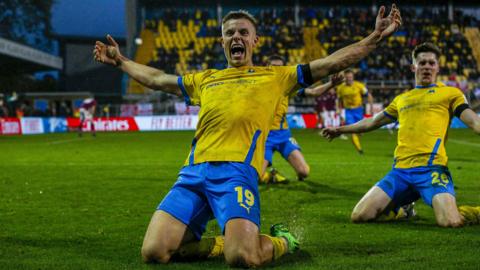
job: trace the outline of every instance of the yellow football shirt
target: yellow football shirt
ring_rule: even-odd
[[[195,135],[190,153],[184,165],[218,161],[244,162],[252,165],[260,175],[264,158],[265,142],[269,131],[272,125],[275,112],[285,97],[295,92],[302,86],[306,86],[301,66],[293,66],[245,67],[218,70],[211,69],[200,72],[179,77],[178,82],[187,103],[200,106],[199,117]]]
[[[363,105],[362,102],[362,96],[368,93],[368,91],[364,84],[357,81],[353,81],[352,85],[347,85],[345,82],[339,85],[336,90],[338,98],[342,99],[342,104],[344,108],[349,109],[357,108]]]
[[[422,166],[441,165],[446,166],[448,159],[445,148],[447,133],[450,123],[455,111],[460,105],[467,104],[467,100],[461,91],[457,88],[434,84],[428,87],[418,87],[404,93],[396,97],[388,107],[384,110],[384,114],[399,121],[398,143],[395,152],[395,168],[409,168]]]
[[[288,109],[289,100],[290,96],[287,96],[282,98],[281,102],[279,103],[275,113],[273,123],[271,127],[271,130],[281,130],[288,129],[288,123],[286,117],[286,116]]]

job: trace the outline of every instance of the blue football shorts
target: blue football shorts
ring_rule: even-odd
[[[237,162],[206,162],[198,164],[186,166],[182,168],[175,184],[159,205],[156,210],[162,210],[168,213],[188,226],[198,240],[202,238],[201,237],[209,220],[215,218],[224,233],[226,223],[231,219],[236,218],[247,219],[254,223],[260,228],[260,199],[258,189],[258,175],[255,169],[248,164]]]
[[[425,166],[406,169],[400,169],[394,168],[383,178],[376,185],[386,192],[388,196],[392,199],[397,206],[402,206],[418,200],[420,196],[427,205],[432,206],[432,199],[436,194],[445,193],[449,193],[455,196],[453,180],[447,167],[443,166]]]
[[[359,107],[351,109],[345,109],[345,123],[346,125],[350,125],[355,123],[363,119],[364,115],[364,110],[362,106],[360,107]]]
[[[289,129],[284,129],[282,130],[271,130],[268,135],[266,143],[265,154],[265,158],[269,163],[270,166],[272,163],[273,155],[274,151],[278,151],[282,156],[286,160],[288,160],[288,155],[295,150],[301,150],[295,139],[292,137]]]

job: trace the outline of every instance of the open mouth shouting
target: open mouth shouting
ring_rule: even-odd
[[[245,54],[245,47],[241,44],[232,44],[231,48],[230,49],[231,58],[234,60],[240,60],[244,58]]]

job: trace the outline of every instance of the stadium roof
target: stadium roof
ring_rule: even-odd
[[[49,54],[34,48],[9,40],[0,37],[0,61],[3,67],[12,71],[13,70],[27,72],[32,72],[44,70],[58,69],[59,70],[63,69],[63,59],[57,56]]]

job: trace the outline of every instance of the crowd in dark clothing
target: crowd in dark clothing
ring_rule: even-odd
[[[178,49],[174,48],[172,50],[168,51],[163,48],[157,48],[157,60],[155,61],[153,60],[148,63],[148,65],[162,70],[167,73],[171,74],[175,74],[176,72],[175,66],[178,62],[179,60]]]
[[[26,99],[23,94],[18,94],[15,93],[8,95],[4,98],[0,98],[0,118],[5,117],[71,117],[75,114],[72,109],[72,102],[59,100],[53,101],[47,101],[45,106],[34,106],[31,99]]]
[[[257,32],[263,39],[262,45],[258,47],[257,52],[254,56],[253,62],[260,65],[264,64],[266,55],[279,54],[285,58],[288,62],[289,57],[288,53],[288,49],[301,49],[304,45],[302,31],[302,27],[295,24],[293,19],[294,15],[291,8],[286,8],[278,11],[274,9],[259,9],[258,14],[254,14],[259,22]],[[214,12],[210,12],[206,10],[198,10],[195,12],[190,12],[183,10],[167,9],[157,18],[146,20],[146,28],[155,31],[160,21],[169,28],[170,33],[177,31],[177,20],[186,25],[192,20],[199,26],[199,31],[195,34],[199,38],[212,37],[217,39],[221,30],[221,26],[217,23],[207,23],[212,20],[218,20],[213,16]],[[193,50],[195,44],[190,44],[183,50],[192,50],[193,52],[188,61],[188,70],[201,70],[205,68],[214,68],[221,69],[226,67],[226,62],[220,42],[216,42],[210,46],[205,46],[202,51],[198,52]],[[178,63],[178,49],[168,50],[159,47],[156,52],[158,60],[149,62],[149,66],[160,68],[166,71],[175,71],[176,64]]]
[[[478,26],[479,22],[475,17],[463,14],[461,10],[455,10],[454,15],[454,22],[450,21],[446,8],[402,8],[403,26],[397,33],[378,48],[376,52],[359,63],[356,77],[361,80],[408,80],[410,76],[411,51],[414,46],[422,42],[431,41],[438,45],[443,51],[444,55],[442,62],[442,73],[447,74],[454,73],[460,75],[467,74],[469,79],[479,79],[479,74],[476,68],[476,62],[472,55],[471,49],[461,30],[467,26]],[[374,24],[377,10],[365,7],[358,7],[348,8],[342,7],[321,8],[307,7],[301,9],[296,23],[293,8],[256,9],[254,15],[259,22],[257,32],[265,40],[255,53],[253,60],[255,64],[263,64],[266,56],[279,53],[288,63],[289,57],[288,49],[298,49],[304,47],[303,34],[304,27],[314,27],[314,21],[320,22],[327,21],[325,27],[320,28],[317,38],[321,44],[325,45],[328,54],[348,45],[369,34]],[[201,26],[196,37],[218,37],[221,29],[218,24],[207,26],[207,21],[215,18],[215,12],[207,10],[188,11],[173,8],[165,10],[161,16],[148,21],[147,27],[154,29],[160,19],[173,31],[176,31],[176,20],[180,20],[186,24],[190,20],[194,20],[196,25]],[[188,61],[188,70],[200,70],[206,68],[225,68],[225,58],[221,46],[217,42],[211,46],[206,46],[200,53],[194,52]],[[157,51],[158,61],[149,63],[155,67],[161,68],[169,72],[175,72],[175,65],[178,61],[178,52],[174,50],[166,51],[159,47]],[[186,49],[194,49],[192,44]],[[466,68],[470,72],[464,72]]]
[[[429,41],[439,46],[443,52],[445,59],[441,61],[442,73],[449,74],[453,73],[460,74],[467,74],[464,70],[469,68],[468,79],[479,79],[476,62],[472,55],[471,49],[461,30],[467,26],[479,26],[479,21],[474,17],[464,14],[460,11],[455,12],[453,22],[448,19],[447,9],[435,8],[425,8],[421,10],[410,8],[402,8],[403,26],[397,33],[383,44],[372,54],[360,62],[357,77],[364,80],[408,80],[410,76],[411,52],[413,47],[423,42]],[[318,10],[317,17],[330,19],[330,26],[319,32],[318,39],[323,43],[332,43],[328,50],[329,54],[354,42],[354,38],[368,35],[374,22],[376,10],[349,8],[333,8],[329,10]]]

